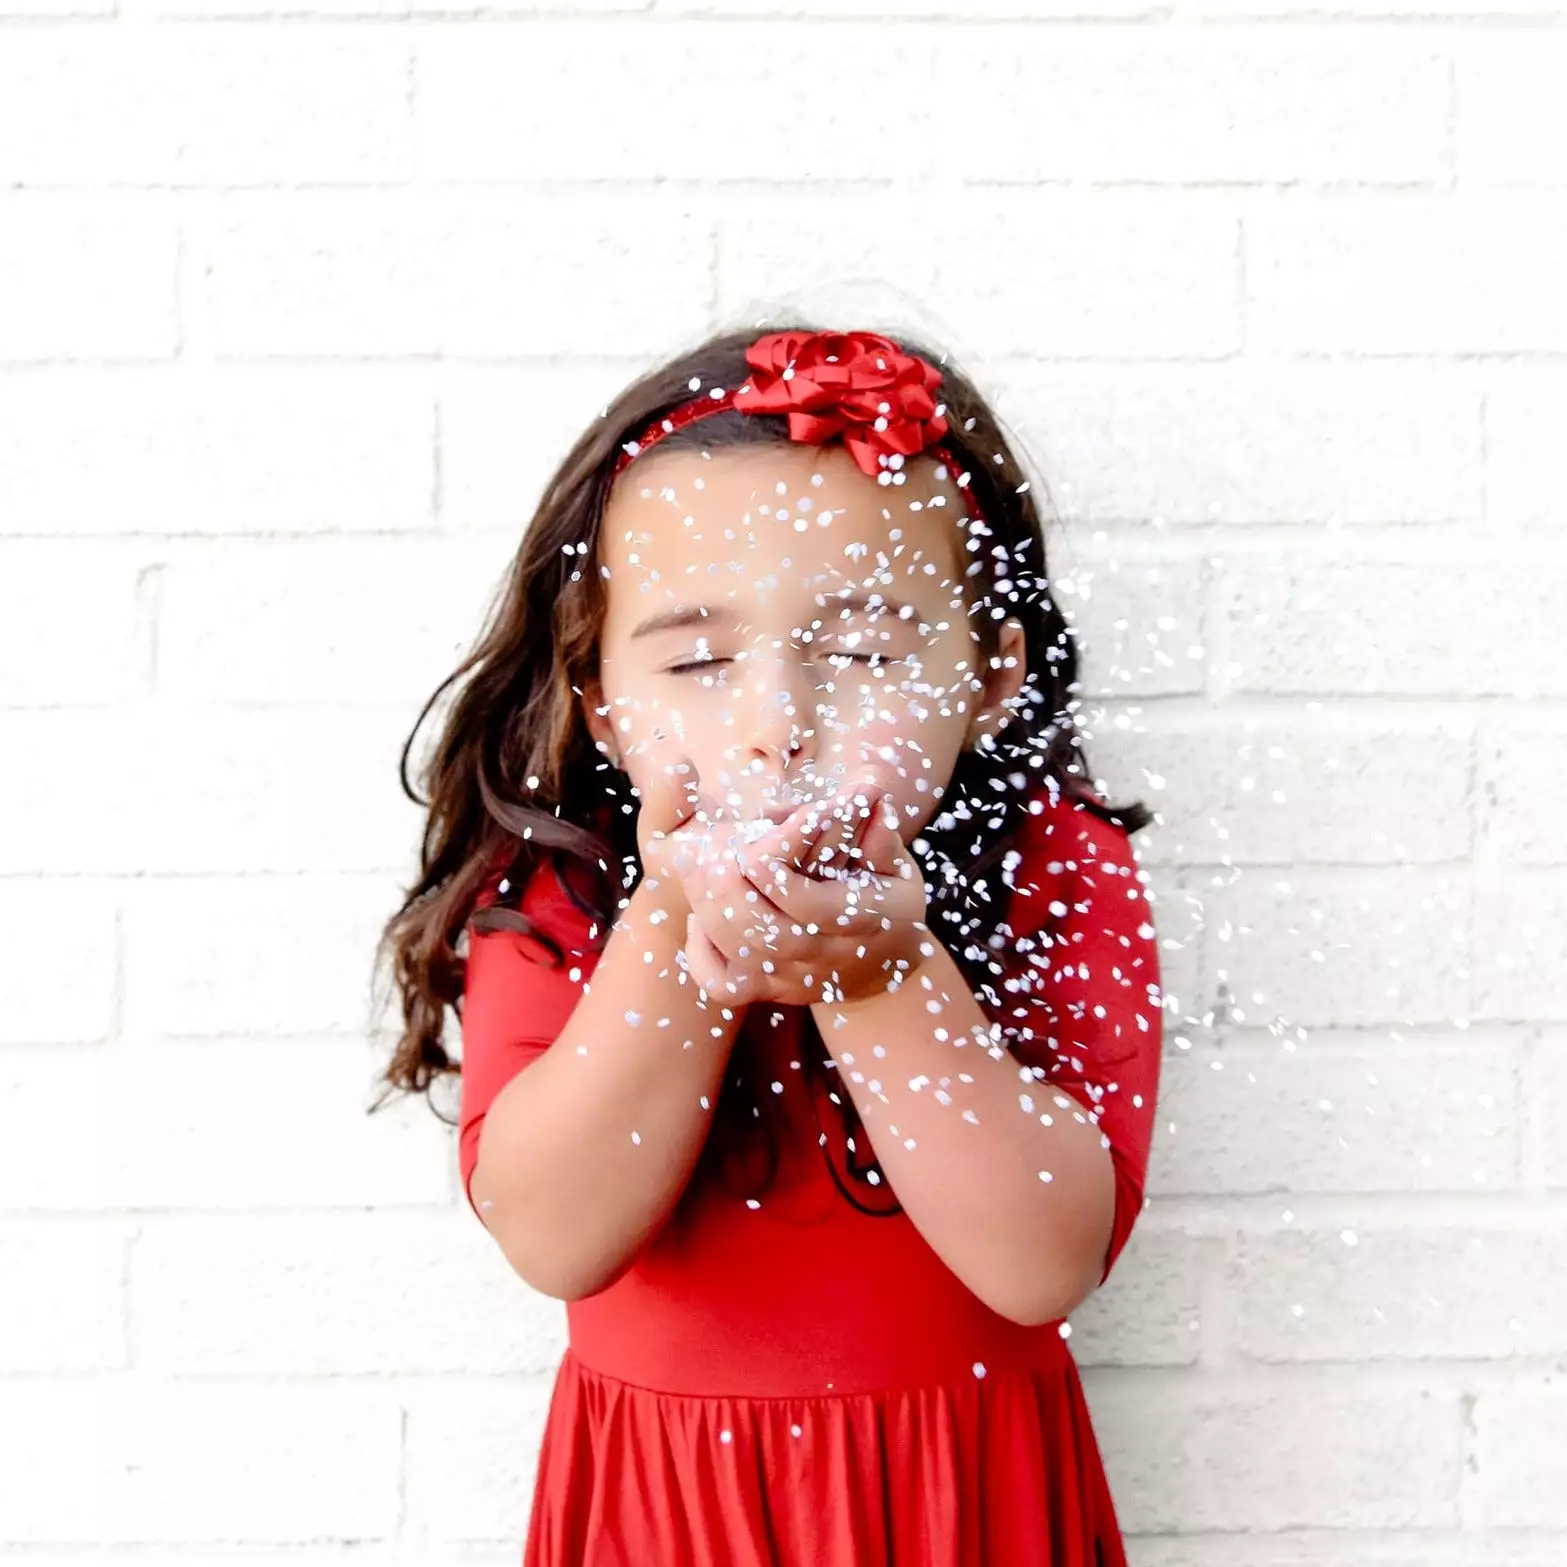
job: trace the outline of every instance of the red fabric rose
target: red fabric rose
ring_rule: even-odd
[[[832,333],[779,332],[763,336],[747,348],[746,357],[755,372],[733,398],[733,406],[747,413],[787,414],[791,440],[820,444],[838,435],[862,471],[874,477],[885,471],[885,459],[896,454],[908,459],[944,437],[949,426],[933,394],[943,378],[940,371],[920,357],[906,354],[886,337],[868,332]]]

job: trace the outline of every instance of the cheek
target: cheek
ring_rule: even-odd
[[[683,757],[696,764],[702,777],[711,778],[721,746],[730,738],[729,728],[715,716],[717,709],[713,701],[692,701],[677,690],[658,687],[647,681],[638,681],[617,692],[611,717],[625,770],[639,787],[668,771]]]
[[[943,725],[962,722],[971,695],[969,674],[949,658],[926,658],[900,662],[879,679],[863,675],[839,681],[835,698],[839,721],[862,733],[893,733],[915,739],[929,731],[939,731]]]
[[[901,666],[878,680],[862,675],[837,679],[835,692],[824,693],[824,713],[818,716],[818,753],[853,772],[868,771],[885,783],[897,796],[905,796],[936,762],[948,749],[942,732],[952,722],[941,718],[924,679]]]

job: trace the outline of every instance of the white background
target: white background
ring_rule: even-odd
[[[1156,893],[1171,1011],[1148,1209],[1110,1284],[1074,1317],[1072,1338],[1136,1567],[1558,1564],[1567,1559],[1567,830],[1567,550],[1567,5],[981,3],[498,6],[199,0],[0,0],[0,1555],[35,1564],[278,1562],[515,1563],[562,1314],[516,1281],[459,1197],[451,1135],[418,1104],[367,1117],[387,1022],[371,1018],[371,946],[411,874],[419,816],[396,787],[397,755],[422,702],[470,642],[553,462],[630,375],[702,335],[785,303],[930,334],[993,394],[1059,511],[1050,560],[1086,639],[1092,761],[1114,799],[1145,798],[1164,818],[1137,840]]]

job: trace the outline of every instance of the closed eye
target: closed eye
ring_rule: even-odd
[[[891,656],[880,652],[832,652],[822,655],[827,661],[837,667],[846,662],[861,662],[877,667],[895,661]],[[685,662],[668,668],[665,672],[672,675],[683,675],[698,671],[710,671],[734,661],[728,658],[709,658]]]
[[[712,658],[686,662],[669,668],[665,672],[674,675],[686,674],[695,671],[707,671],[732,662],[730,659]]]

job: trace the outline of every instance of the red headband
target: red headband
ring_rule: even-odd
[[[794,331],[765,334],[746,348],[746,359],[756,373],[736,390],[714,388],[669,411],[634,440],[625,443],[613,473],[618,477],[636,456],[679,428],[730,408],[746,413],[788,415],[790,440],[821,445],[839,435],[860,470],[886,484],[903,460],[927,451],[948,467],[972,518],[984,516],[969,487],[968,476],[942,441],[949,427],[933,395],[943,374],[922,357],[906,354],[886,337],[869,332],[807,333]]]

